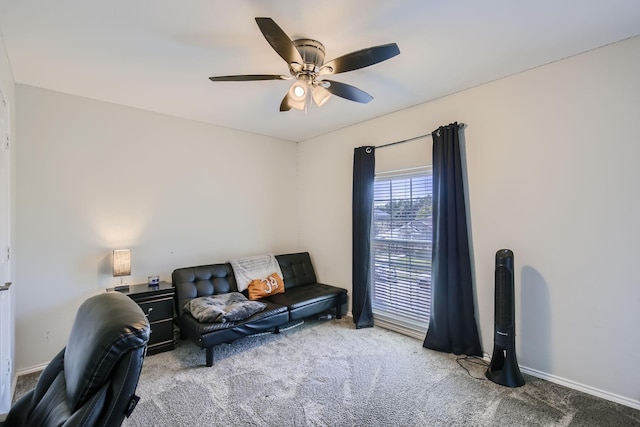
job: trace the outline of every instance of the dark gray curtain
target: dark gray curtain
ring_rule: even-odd
[[[430,349],[457,354],[481,356],[482,352],[475,318],[469,246],[459,136],[459,127],[456,122],[447,126],[443,126],[433,132],[433,234],[432,261],[432,304],[428,330],[423,346]]]
[[[353,288],[352,295],[352,314],[357,329],[373,326],[373,315],[371,305],[371,293],[370,232],[371,228],[374,186],[375,154],[375,148],[370,146],[356,148],[354,151],[352,221],[352,284]]]

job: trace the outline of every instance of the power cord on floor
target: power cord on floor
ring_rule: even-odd
[[[466,361],[472,364],[478,365],[486,368],[490,365],[485,360],[479,357],[475,356],[463,356],[465,357],[460,357],[456,359],[457,364],[464,369],[470,377],[479,380],[486,380],[485,376],[481,377],[477,377],[471,374],[470,369],[463,365],[462,361]]]

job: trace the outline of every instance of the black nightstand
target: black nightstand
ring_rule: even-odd
[[[140,306],[150,322],[151,332],[150,338],[148,344],[147,354],[150,355],[174,349],[175,346],[173,328],[174,300],[174,288],[172,284],[167,282],[160,282],[158,285],[152,286],[145,284],[130,285],[128,290],[119,291],[132,299]]]

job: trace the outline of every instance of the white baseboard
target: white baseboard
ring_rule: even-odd
[[[521,372],[551,382],[597,397],[636,409],[640,409],[640,400],[635,400],[573,381],[520,365],[519,365]],[[376,320],[376,326],[377,326],[418,339],[424,339],[424,335],[419,332],[401,327],[382,321]],[[492,358],[486,351],[483,355],[483,359],[489,364]]]
[[[640,410],[640,400],[636,400],[622,396],[593,387],[560,377],[536,370],[528,367],[520,366],[520,371],[535,377],[539,378],[582,392],[636,409]]]
[[[32,367],[21,369],[16,372],[16,377],[42,371],[43,370],[44,370],[49,363],[50,362],[46,362]]]
[[[609,392],[601,390],[591,386],[586,385],[570,380],[520,365],[518,365],[521,371],[522,372],[535,377],[564,386],[591,395],[636,409],[640,409],[640,401],[632,399]],[[489,363],[491,362],[491,358],[489,354],[485,352],[483,355],[483,359]]]

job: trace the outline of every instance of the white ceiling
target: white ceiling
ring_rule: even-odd
[[[534,1],[478,0],[344,0],[340,1],[246,0],[242,1],[192,0],[115,0],[98,2],[82,0],[35,1],[31,0],[0,0],[0,28],[16,83],[24,84],[299,142],[338,129],[640,34],[640,0],[540,0]],[[370,67],[336,75],[330,78],[359,87],[375,97],[369,104],[354,103],[334,96],[325,106],[305,111],[278,112],[290,81],[210,82],[208,76],[234,74],[287,74],[288,68],[263,37],[253,18],[261,16],[270,17],[292,38],[314,38],[326,45],[326,61],[362,48],[396,41],[402,54]]]

